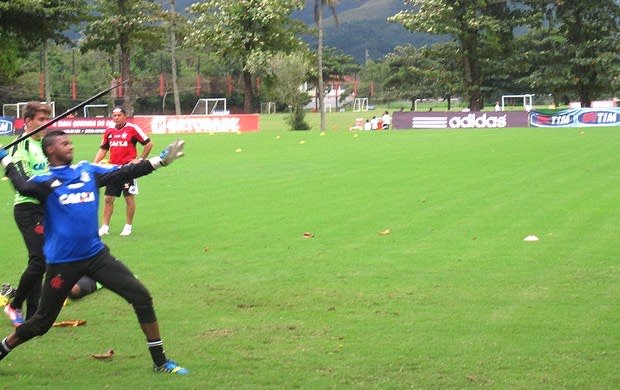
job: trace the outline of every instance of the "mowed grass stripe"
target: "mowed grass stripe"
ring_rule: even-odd
[[[127,262],[153,292],[170,354],[194,371],[180,382],[148,377],[146,353],[130,309],[106,291],[66,308],[62,315],[89,318],[89,328],[76,330],[81,347],[67,344],[64,354],[75,361],[71,371],[59,362],[44,362],[63,373],[64,384],[82,385],[74,371],[92,370],[95,380],[115,388],[148,384],[149,388],[423,388],[614,388],[620,381],[616,368],[620,357],[617,304],[619,273],[616,265],[618,232],[616,148],[620,135],[615,128],[584,129],[528,129],[366,132],[286,132],[269,127],[257,134],[187,135],[187,156],[174,165],[140,181],[139,210],[131,242],[114,234],[106,238],[114,253]],[[10,385],[45,388],[44,373],[18,379],[14,373],[39,358],[20,349],[8,358],[15,367],[0,366]],[[118,349],[116,361],[102,368],[83,358],[83,350],[112,344]],[[33,352],[53,350],[57,336],[63,340],[70,336],[55,331],[28,347]],[[99,139],[74,137],[79,152],[90,160]],[[19,243],[14,226],[3,224],[0,232]],[[7,258],[22,258],[22,247],[8,247]],[[174,137],[154,135],[158,150]],[[521,241],[527,234],[536,234],[541,240],[532,244]],[[121,202],[114,219],[120,232],[123,206]],[[118,365],[129,368],[112,377],[107,374]],[[301,238],[305,230],[316,234],[312,239]],[[21,270],[4,267],[13,277]],[[377,234],[389,227],[391,235]],[[1,199],[10,199],[8,188]]]

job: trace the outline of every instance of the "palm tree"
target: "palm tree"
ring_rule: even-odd
[[[318,45],[317,49],[318,69],[318,96],[320,116],[320,130],[324,131],[326,127],[325,120],[324,93],[323,72],[323,17],[322,13],[323,7],[327,5],[331,10],[336,23],[338,23],[336,8],[337,0],[315,0],[314,7],[314,14],[318,29]]]

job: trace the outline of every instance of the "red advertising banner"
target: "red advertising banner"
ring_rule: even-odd
[[[53,124],[49,129],[60,130],[70,134],[103,134],[108,126],[114,126],[114,123],[111,118],[65,118]],[[23,119],[15,119],[15,129],[23,129],[24,121]]]
[[[259,114],[241,114],[239,115],[196,115],[174,116],[135,116],[132,121],[139,126],[147,133],[160,134],[201,133],[254,132],[259,130]]]
[[[241,114],[239,115],[196,115],[174,116],[137,116],[128,119],[128,122],[134,123],[141,127],[146,133],[161,134],[204,133],[221,133],[254,132],[259,130],[259,114]],[[106,128],[115,125],[111,118],[66,118],[53,124],[50,129],[62,130],[70,134],[103,134]],[[14,129],[23,129],[24,119],[16,119]]]

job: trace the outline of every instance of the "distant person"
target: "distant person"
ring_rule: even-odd
[[[496,100],[495,109],[496,112],[501,111],[501,107],[498,100],[497,102]]]
[[[139,126],[127,122],[126,110],[122,107],[115,107],[112,112],[112,116],[115,126],[106,129],[100,146],[94,160],[95,164],[101,162],[109,151],[108,163],[115,165],[122,165],[139,162],[147,158],[153,146],[152,142]],[[109,227],[114,208],[114,202],[116,197],[124,196],[126,205],[126,222],[120,234],[122,237],[132,234],[133,222],[136,210],[135,196],[139,193],[136,179],[129,179],[124,182],[113,183],[106,187],[105,191],[102,224],[99,230],[100,237],[109,234]],[[138,158],[136,146],[138,142],[143,145],[142,152]]]
[[[364,130],[372,130],[372,125],[371,121],[367,119],[364,124]]]
[[[377,130],[378,128],[378,120],[376,116],[373,116],[371,120],[371,130]]]
[[[355,123],[349,130],[352,131],[363,130],[364,122],[363,118],[356,118]]]
[[[382,117],[382,128],[385,130],[389,129],[391,125],[391,121],[392,119],[388,112],[389,111],[385,111]]]

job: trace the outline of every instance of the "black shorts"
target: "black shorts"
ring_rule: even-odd
[[[156,321],[152,307],[152,299],[148,290],[123,263],[111,255],[107,247],[91,258],[80,261],[47,265],[39,309],[30,320],[15,329],[15,333],[22,341],[26,341],[33,337],[41,335],[49,330],[58,316],[63,306],[65,299],[69,296],[71,288],[85,275],[99,282],[109,290],[119,295],[136,308],[147,308],[150,316],[145,322],[152,322]]]
[[[124,196],[137,195],[139,194],[137,180],[135,179],[125,181],[121,182],[112,183],[107,186],[105,190],[105,195],[110,196],[119,197],[122,193]]]

